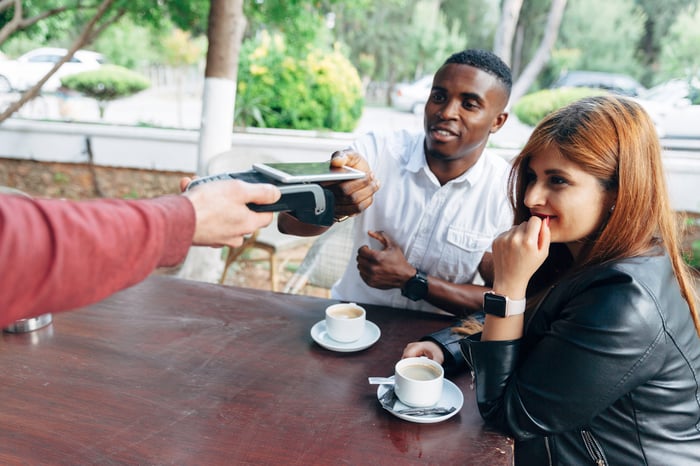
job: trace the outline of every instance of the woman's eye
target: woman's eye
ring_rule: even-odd
[[[554,176],[550,178],[550,183],[554,185],[560,185],[567,184],[567,180],[563,178],[555,176]]]

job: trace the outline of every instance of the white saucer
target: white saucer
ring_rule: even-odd
[[[463,405],[464,399],[462,392],[454,383],[447,379],[444,379],[443,390],[441,398],[436,405],[442,407],[453,407],[457,408],[453,412],[443,415],[431,415],[417,416],[397,413],[396,411],[409,408],[409,406],[405,405],[397,399],[392,410],[386,410],[397,417],[411,422],[420,423],[436,423],[441,422],[450,418],[457,414],[461,409]],[[377,397],[378,399],[392,386],[388,385],[379,385],[377,391]],[[392,374],[390,378],[394,379]]]
[[[331,338],[327,333],[325,320],[321,320],[314,325],[311,329],[311,336],[316,343],[329,350],[339,352],[354,352],[363,350],[371,346],[380,338],[381,332],[377,325],[369,321],[365,321],[365,330],[362,337],[357,341],[346,343],[339,342]]]

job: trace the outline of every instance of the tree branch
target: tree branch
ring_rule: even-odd
[[[19,30],[24,29],[35,24],[40,21],[49,17],[54,16],[69,10],[83,10],[95,7],[93,6],[84,6],[79,2],[76,6],[70,7],[59,7],[48,10],[30,18],[23,18],[23,12],[21,0],[0,0],[0,12],[12,6],[13,2],[15,7],[13,18],[0,29],[0,44],[4,42],[10,35]]]
[[[127,10],[124,8],[118,10],[116,14],[111,18],[104,21],[98,28],[94,30],[86,40],[85,45],[91,43],[110,26],[118,21],[126,14]]]
[[[50,17],[68,10],[70,9],[67,7],[58,7],[46,11],[36,15],[36,16],[29,18],[25,18],[21,20],[18,29],[23,29],[32,25],[43,19]]]
[[[10,8],[14,3],[16,7],[18,3],[20,8],[21,8],[21,1],[19,0],[1,0],[0,3],[0,12],[5,11],[5,10]]]
[[[556,42],[560,26],[568,0],[552,0],[543,37],[534,56],[513,85],[511,96],[511,102],[515,102],[524,95],[546,63],[550,56],[551,50]]]

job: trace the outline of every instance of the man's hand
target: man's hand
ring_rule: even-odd
[[[253,232],[269,224],[273,218],[273,214],[269,212],[258,213],[251,210],[247,207],[247,203],[264,204],[270,204],[276,202],[282,195],[276,186],[269,184],[251,184],[238,180],[205,183],[182,194],[189,198],[194,208],[196,221],[193,244],[198,245],[217,247],[226,245],[236,247],[242,244],[244,236]],[[183,178],[180,183],[181,190],[184,190],[190,178]]]
[[[322,184],[325,188],[330,190],[334,194],[335,200],[335,218],[337,219],[358,214],[367,208],[373,203],[373,194],[379,190],[379,183],[374,177],[366,160],[359,153],[349,150],[344,150],[333,153],[331,157],[331,166],[338,167],[346,166],[360,170],[367,174],[364,178],[336,183]]]
[[[371,249],[367,244],[358,249],[357,266],[361,277],[368,286],[379,289],[401,288],[416,273],[416,269],[408,263],[400,247],[384,232],[368,231],[369,236],[380,242],[384,246],[382,250]]]

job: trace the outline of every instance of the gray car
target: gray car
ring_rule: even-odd
[[[552,86],[553,88],[570,87],[584,87],[608,90],[609,91],[617,94],[629,96],[637,96],[645,91],[645,87],[633,78],[627,75],[623,74],[593,71],[571,71],[562,75]]]

